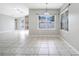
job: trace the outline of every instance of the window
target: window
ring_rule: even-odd
[[[61,15],[61,29],[68,31],[69,30],[68,25],[68,10],[62,14]]]
[[[53,16],[49,16],[51,15],[47,16],[49,15],[43,15],[39,16],[39,28],[42,29],[50,29],[54,28],[55,17]]]

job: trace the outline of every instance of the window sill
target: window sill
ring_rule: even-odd
[[[57,30],[55,28],[47,29],[40,29],[40,28],[37,30]]]

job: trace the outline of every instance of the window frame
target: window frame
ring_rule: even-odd
[[[55,30],[56,28],[56,15],[48,15],[50,16],[54,16],[54,28],[40,28],[39,25],[40,22],[39,19],[39,17],[37,23],[38,23],[37,25],[37,29],[40,30]],[[43,15],[38,15],[38,18],[39,16],[45,16]]]
[[[60,29],[67,32],[69,31],[69,8],[66,8],[65,10],[60,13],[60,23],[61,25],[62,17],[61,16],[66,12],[68,11],[68,21],[67,19],[68,23],[67,26],[68,24],[68,29],[62,28],[60,24]]]

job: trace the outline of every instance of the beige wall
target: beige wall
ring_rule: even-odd
[[[29,13],[30,11],[29,15],[30,13],[29,18],[29,26],[30,34],[33,35],[58,35],[59,33],[59,21],[58,16],[59,18],[58,14],[58,10],[48,10],[48,12],[52,15],[56,15],[55,22],[55,29],[53,30],[42,30],[38,29],[38,15],[40,15],[44,14],[45,10],[41,9],[30,9]]]

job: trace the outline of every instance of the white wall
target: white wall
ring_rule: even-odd
[[[38,14],[41,15],[43,15],[45,11],[44,9],[30,9],[29,12],[30,12],[29,15],[29,26],[30,34],[33,35],[58,35],[59,33],[59,24],[58,20],[59,22],[58,17],[58,10],[51,10],[53,9],[47,11],[52,15],[56,15],[55,23],[56,21],[55,26],[55,30],[39,30],[38,27]]]
[[[16,20],[12,17],[6,15],[0,14],[0,33],[4,32],[13,31],[15,30],[15,21],[13,20]]]
[[[70,5],[69,10],[69,31],[68,32],[63,30],[61,30],[61,34],[64,39],[75,48],[79,51],[79,4],[78,3],[74,3]]]

